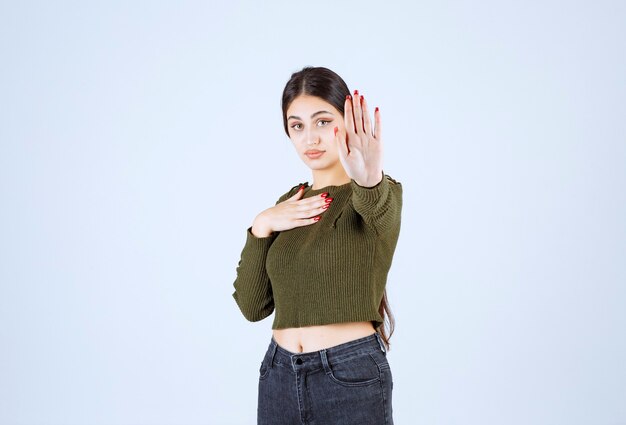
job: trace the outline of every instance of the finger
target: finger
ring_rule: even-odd
[[[290,200],[294,200],[298,199],[303,195],[304,191],[304,185],[301,185],[297,192],[288,199]]]
[[[293,206],[291,211],[294,216],[298,218],[308,218],[314,215],[319,214],[323,206],[330,204],[326,203],[322,205],[318,204],[296,204]]]
[[[358,90],[355,90],[353,99],[354,119],[356,124],[355,128],[356,128],[355,132],[360,135],[364,133],[362,117],[361,104],[360,100],[361,96],[359,95]]]
[[[354,121],[352,102],[351,96],[348,94],[345,101],[344,108],[344,119],[346,131],[349,133],[353,133],[356,131]]]
[[[316,223],[320,218],[321,220],[321,215],[319,215],[315,217],[298,219],[294,222],[293,227],[302,227]]]
[[[381,123],[380,112],[378,107],[376,107],[375,110],[375,125],[374,138],[378,140],[382,139],[381,138]]]
[[[295,210],[293,214],[296,219],[307,219],[316,215],[319,215],[325,212],[330,207],[330,203],[325,203],[324,205],[320,205],[312,206],[305,208],[299,207]]]
[[[316,208],[323,205],[328,201],[325,200],[329,198],[328,192],[324,192],[327,193],[327,197],[322,197],[321,194],[306,198],[296,200],[295,205],[296,205],[295,210],[298,211],[304,211]]]
[[[294,195],[293,195],[285,200],[288,201],[297,200],[303,196],[305,186],[303,185],[301,185]]]
[[[349,153],[349,149],[346,141],[342,133],[338,132],[338,127],[334,127],[335,135],[335,142],[338,146],[339,153],[344,159],[347,158],[347,157]]]
[[[326,205],[316,208],[310,212],[309,217],[317,216],[321,216],[322,215],[330,208],[330,204],[326,204]]]
[[[321,219],[321,215],[317,215],[319,216],[313,217],[309,219],[304,222],[303,222],[302,226],[307,225],[313,224],[320,220]]]
[[[367,103],[363,96],[362,98],[361,96],[362,114],[363,112],[364,122],[364,130],[367,136],[369,137],[373,136],[372,128],[369,113],[367,107]]]

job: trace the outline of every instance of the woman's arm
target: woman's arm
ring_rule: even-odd
[[[383,143],[381,133],[381,116],[379,108],[375,108],[375,127],[373,127],[369,117],[367,103],[362,95],[356,89],[353,96],[347,95],[345,100],[344,129],[339,132],[339,127],[335,127],[335,140],[338,146],[340,160],[346,172],[351,177],[352,197],[352,204],[367,225],[379,235],[392,231],[399,231],[400,219],[402,204],[402,185],[384,173],[382,166]]]
[[[267,254],[271,245],[277,236],[279,232],[274,232],[266,237],[256,237],[252,232],[252,225],[246,229],[246,239],[236,271],[237,277],[233,284],[235,291],[232,295],[245,318],[253,322],[259,321],[269,316],[274,310],[274,303],[271,283],[265,267]],[[282,202],[295,193],[294,189],[300,186],[296,185],[286,193],[280,196],[276,204]]]
[[[367,187],[361,186],[353,179],[351,179],[352,193],[352,203],[355,209],[363,219],[367,225],[374,229],[379,236],[390,230],[396,230],[400,226],[402,205],[402,184],[384,173],[381,181],[372,187]]]
[[[274,309],[274,305],[271,284],[265,269],[265,262],[268,251],[277,234],[273,234],[267,237],[258,238],[251,233],[251,225],[246,231],[246,240],[236,271],[237,277],[233,284],[235,291],[232,295],[245,318],[251,322],[259,321],[270,315]]]

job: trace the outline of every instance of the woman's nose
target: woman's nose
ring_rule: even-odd
[[[307,145],[316,144],[319,142],[319,135],[314,132],[310,132],[307,136]]]

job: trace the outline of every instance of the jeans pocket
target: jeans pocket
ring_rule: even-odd
[[[390,391],[393,391],[393,376],[390,365],[388,361],[386,352],[379,350],[375,350],[370,353],[372,357],[377,364],[381,374],[381,378],[389,388]]]
[[[328,375],[335,383],[345,386],[353,387],[356,386],[365,386],[373,384],[380,381],[380,370],[375,360],[369,352],[365,352],[337,362],[329,362],[330,372]]]

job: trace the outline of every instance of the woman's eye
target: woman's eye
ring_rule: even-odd
[[[290,127],[296,130],[299,130],[301,125],[302,125],[301,123],[298,123],[294,124]],[[324,126],[331,122],[331,120],[319,120],[318,122],[318,126],[320,123],[324,123],[323,126]]]

